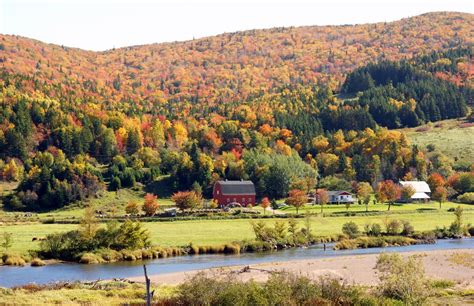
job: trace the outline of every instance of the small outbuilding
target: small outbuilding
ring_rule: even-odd
[[[412,195],[411,200],[416,201],[426,201],[430,199],[431,190],[430,189],[429,185],[424,181],[400,181],[400,185],[403,187],[407,186],[411,186],[415,191],[416,192]]]
[[[255,187],[253,183],[254,182],[241,180],[242,181],[234,181],[227,180],[223,181],[218,181],[214,184],[213,191],[213,199],[216,200],[219,206],[225,206],[237,203],[243,206],[255,205],[256,201],[256,196]]]

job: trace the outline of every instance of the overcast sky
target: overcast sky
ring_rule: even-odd
[[[20,35],[52,43],[91,50],[100,50],[133,45],[191,39],[234,31],[281,26],[351,24],[384,21],[391,21],[433,11],[454,11],[474,13],[474,0],[360,0],[341,0],[285,1],[281,0],[201,1],[155,1],[61,0],[0,0],[0,33]]]

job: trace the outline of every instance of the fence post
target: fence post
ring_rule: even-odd
[[[147,272],[146,265],[143,265],[145,278],[146,286],[146,304],[147,306],[151,306],[151,302],[154,294],[154,290],[153,292],[150,292],[150,287],[151,283],[149,278],[148,277]]]

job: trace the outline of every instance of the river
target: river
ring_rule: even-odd
[[[377,248],[333,251],[329,243],[327,250],[323,250],[322,245],[318,245],[307,248],[296,248],[264,253],[247,253],[236,255],[192,255],[140,261],[111,263],[87,265],[72,263],[61,263],[48,265],[41,267],[34,267],[28,266],[22,267],[0,266],[0,287],[10,287],[33,283],[42,284],[59,281],[77,281],[133,277],[143,275],[142,265],[146,264],[149,275],[189,271],[223,266],[244,265],[249,265],[268,262],[321,258],[362,254],[375,254],[383,252],[400,252],[474,248],[474,238],[465,238],[458,240],[438,240],[436,244],[416,245],[397,247]]]

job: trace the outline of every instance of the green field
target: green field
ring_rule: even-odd
[[[439,208],[439,203],[434,201],[427,203],[392,204],[389,212],[396,213],[401,213],[429,211],[437,211]],[[323,210],[324,214],[338,214],[347,212],[366,212],[366,205],[351,204],[348,210],[344,204],[333,204],[331,205],[324,205]],[[446,210],[450,208],[454,208],[460,206],[464,208],[464,210],[474,210],[474,205],[454,203],[455,202],[442,202],[442,210]],[[389,209],[387,204],[371,204],[367,207],[369,212],[385,212]],[[306,205],[298,210],[301,215],[307,211],[313,213],[320,213],[321,209],[320,205]],[[286,213],[295,214],[297,210],[293,207],[289,206],[280,209],[279,211]]]
[[[148,222],[143,224],[150,232],[153,244],[165,246],[182,246],[191,242],[200,245],[229,243],[233,241],[254,238],[249,219],[237,219],[235,220],[207,220],[160,222]],[[383,224],[385,220],[393,218],[398,219],[409,220],[414,226],[416,230],[431,230],[438,226],[447,226],[454,220],[454,215],[445,208],[441,210],[405,213],[398,213],[394,212],[375,216],[311,217],[311,225],[314,233],[319,236],[326,236],[340,233],[342,225],[346,222],[353,221],[362,227],[367,223],[377,222]],[[14,243],[11,251],[23,252],[38,248],[39,242],[32,242],[32,237],[43,237],[47,234],[75,229],[78,225],[70,224],[44,224],[35,223],[31,224],[0,225],[0,234],[4,231],[14,233]],[[464,223],[474,223],[474,209],[464,211]],[[276,219],[262,219],[266,222],[273,223]],[[301,226],[305,223],[303,219],[298,219]]]
[[[437,152],[440,152],[462,163],[474,163],[474,125],[469,126],[462,120],[453,119],[451,120],[446,120],[434,123],[430,123],[426,125],[414,128],[401,129],[400,131],[405,132],[411,143],[419,145],[422,149],[426,149],[426,146],[430,144],[434,145]]]

